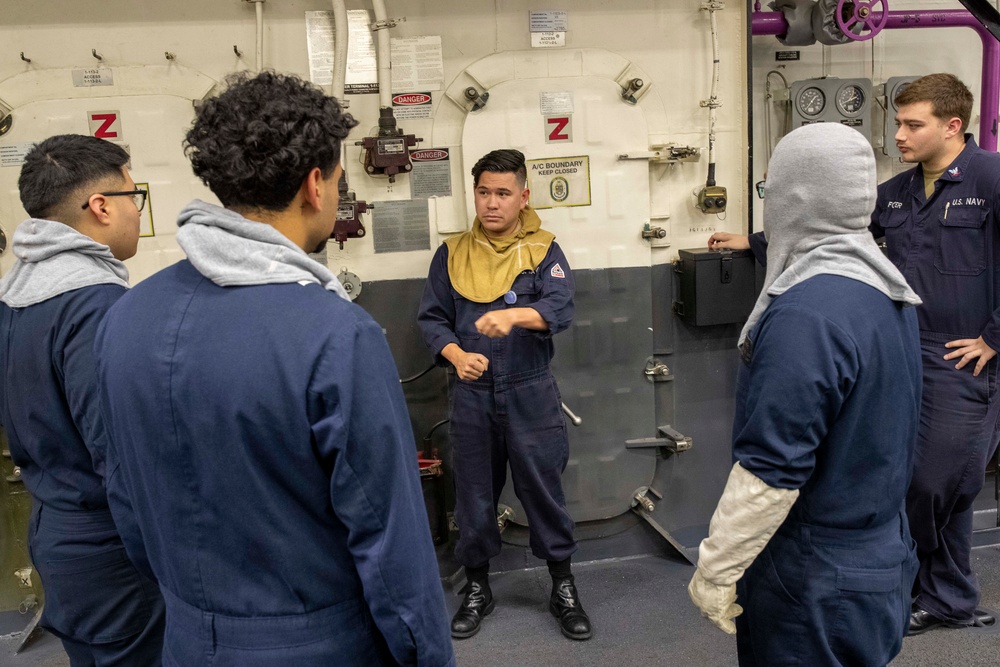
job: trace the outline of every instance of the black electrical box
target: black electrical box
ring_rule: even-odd
[[[703,326],[745,322],[752,310],[757,297],[755,260],[750,250],[713,250],[705,248],[679,250],[679,259],[675,264],[675,269],[680,275],[679,300],[674,302],[674,312],[685,321],[696,326]]]

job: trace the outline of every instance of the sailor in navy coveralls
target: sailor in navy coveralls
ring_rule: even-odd
[[[920,404],[921,381],[915,293],[866,231],[875,197],[875,159],[862,134],[836,123],[799,127],[780,141],[771,162],[764,221],[768,258],[764,287],[741,335],[741,357],[733,430],[733,469],[699,553],[698,568],[688,591],[703,613],[724,630],[737,633],[739,662],[742,667],[885,665],[899,652],[908,624],[916,559],[904,512]]]
[[[592,633],[590,622],[580,603],[570,565],[574,551],[573,522],[566,509],[560,477],[568,458],[568,441],[558,388],[548,366],[553,354],[552,336],[568,327],[574,314],[574,282],[567,260],[551,233],[541,229],[538,216],[528,205],[524,156],[516,150],[497,150],[483,157],[473,168],[477,217],[470,231],[445,241],[433,258],[420,308],[419,322],[425,341],[439,364],[453,365],[457,376],[451,399],[451,440],[457,486],[455,516],[460,532],[455,558],[465,567],[468,581],[464,601],[452,621],[452,637],[467,638],[478,632],[482,618],[495,607],[488,581],[489,562],[502,548],[495,514],[509,463],[515,490],[527,514],[532,554],[547,561],[553,581],[550,610],[559,620],[562,633],[572,639],[588,639]]]
[[[965,86],[952,75],[943,74],[926,76],[908,85],[897,98],[899,130],[895,138],[905,161],[920,164],[880,185],[871,227],[874,236],[885,236],[888,255],[925,303],[917,309],[923,365],[923,397],[913,479],[907,498],[907,511],[920,562],[910,634],[918,634],[939,626],[962,626],[995,622],[988,612],[978,611],[979,585],[971,563],[973,502],[983,486],[985,466],[998,447],[997,351],[1000,343],[1000,155],[979,149],[971,134],[966,134],[974,98]]]
[[[961,627],[996,623],[991,614],[978,609],[979,585],[971,564],[973,502],[983,486],[985,466],[997,451],[999,410],[996,351],[1000,346],[1000,155],[979,149],[968,129],[974,97],[965,85],[951,74],[931,74],[912,82],[897,95],[897,142],[903,161],[919,164],[881,185],[869,228],[876,238],[885,237],[888,256],[924,302],[917,309],[923,368],[923,395],[912,483],[907,496],[907,515],[921,565],[913,590],[914,606],[909,629],[911,636],[939,627]],[[710,248],[750,248],[760,263],[766,263],[766,241],[761,233],[745,237],[717,231],[709,240]]]
[[[338,205],[340,142],[356,122],[320,90],[296,77],[268,72],[232,75],[228,89],[200,106],[186,140],[194,169],[227,207],[194,200],[179,213],[177,241],[188,257],[143,281],[108,312],[94,342],[109,434],[109,488],[116,492],[112,510],[135,527],[122,534],[130,551],[147,553],[167,604],[163,662],[171,667],[378,666],[451,667],[455,664],[438,570],[424,508],[412,432],[396,370],[382,329],[362,308],[350,302],[335,275],[307,255],[322,248],[333,231]]]
[[[41,624],[60,638],[73,666],[159,666],[164,630],[164,602],[144,563],[130,561],[108,504],[105,424],[101,416],[93,344],[98,326],[107,311],[126,291],[128,272],[122,261],[136,254],[139,235],[139,213],[146,200],[125,168],[130,156],[119,146],[94,137],[61,134],[41,142],[26,155],[19,182],[22,202],[31,217],[14,231],[13,250],[18,260],[0,285],[0,421],[7,432],[12,457],[34,502],[28,538],[32,560],[44,585],[45,603]]]

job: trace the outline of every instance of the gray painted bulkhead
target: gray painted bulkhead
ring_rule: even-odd
[[[583,421],[579,427],[569,424],[570,459],[563,477],[568,509],[576,521],[585,528],[630,513],[635,492],[650,485],[663,499],[650,496],[656,506],[649,516],[690,550],[707,534],[707,525],[731,467],[730,440],[736,371],[739,358],[735,347],[740,325],[693,327],[671,313],[677,281],[671,264],[648,267],[576,270],[576,314],[572,328],[555,336],[556,355],[552,365],[564,401]],[[412,377],[433,363],[415,324],[423,279],[367,282],[357,301],[383,326],[402,378]],[[403,386],[418,446],[435,423],[447,418],[449,373],[440,367]],[[625,440],[655,437],[660,425],[670,425],[694,441],[691,449],[664,457],[655,449],[626,449]],[[435,430],[432,442],[444,464],[448,508],[452,505],[450,452],[446,426]],[[670,367],[674,380],[653,383],[642,372],[651,356]],[[514,523],[523,525],[523,514],[509,484],[501,501],[515,510]],[[505,539],[519,544],[524,535],[516,530],[505,533]],[[617,520],[624,527],[636,522]]]
[[[649,485],[663,498],[650,497],[655,508],[646,514],[681,547],[681,555],[692,561],[731,469],[731,431],[739,357],[736,347],[741,325],[691,326],[671,311],[679,283],[671,263],[652,266],[574,271],[577,288],[574,326],[555,337],[556,355],[552,365],[564,402],[584,420],[578,428],[568,424],[571,457],[563,477],[568,509],[578,523],[577,536],[596,537],[618,533],[639,521],[631,513],[634,492]],[[367,282],[358,301],[384,328],[402,378],[424,371],[432,362],[415,321],[424,279]],[[434,424],[448,417],[448,382],[454,376],[441,367],[403,386],[418,447]],[[977,502],[976,546],[1000,543],[1000,531],[995,530],[997,499],[992,475]],[[688,451],[659,455],[656,449],[626,449],[625,440],[654,437],[661,425],[669,425],[693,440]],[[431,444],[443,460],[445,503],[449,511],[454,503],[447,424],[434,432]],[[642,372],[650,355],[668,366],[674,380],[652,383]],[[515,510],[514,524],[523,525],[523,514],[509,483],[501,501]],[[526,532],[516,527],[503,533],[506,542],[526,546]],[[758,284],[763,270],[758,265]]]

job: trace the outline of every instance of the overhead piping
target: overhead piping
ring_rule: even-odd
[[[712,49],[712,74],[710,99],[701,101],[700,106],[709,108],[709,128],[708,139],[709,157],[708,172],[705,187],[696,192],[696,207],[704,213],[709,214],[724,213],[728,202],[726,188],[716,185],[716,165],[715,156],[717,109],[721,104],[718,98],[718,90],[720,75],[720,62],[718,28],[716,12],[724,8],[724,3],[717,0],[709,0],[702,3],[701,9],[709,12],[711,29]]]
[[[710,98],[701,105],[709,107],[709,171],[706,185],[711,186],[716,185],[715,178],[715,127],[717,119],[716,109],[722,104],[718,101],[717,94],[720,76],[720,64],[718,30],[716,13],[717,9],[716,3],[708,3],[706,7],[710,16],[713,52],[712,78]]]
[[[257,71],[263,70],[263,41],[264,37],[263,20],[263,0],[255,0],[256,20],[257,25],[256,46],[256,65]]]
[[[389,24],[387,10],[384,0],[372,0],[375,22],[373,29],[376,35],[379,100],[380,108],[392,108],[390,49],[390,36],[388,32]]]
[[[256,17],[256,71],[260,72],[263,68],[263,34],[264,30],[263,21],[263,4],[266,0],[245,0],[254,4]],[[239,56],[239,53],[234,45],[234,49]]]
[[[345,0],[332,0],[332,7],[334,19],[334,67],[331,94],[340,103],[341,107],[347,108],[345,97],[346,74],[349,40],[349,25]]]
[[[964,10],[920,10],[916,11],[889,11],[885,29],[909,29],[932,28],[967,27],[975,30],[982,40],[983,48],[982,77],[980,101],[980,117],[979,146],[985,150],[997,151],[997,137],[998,107],[1000,103],[1000,42],[971,14]],[[752,34],[756,36],[785,34],[789,27],[782,12],[754,12],[751,19]],[[878,24],[881,20],[881,13],[872,13],[872,22]]]

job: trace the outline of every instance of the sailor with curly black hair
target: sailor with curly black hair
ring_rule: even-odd
[[[188,258],[144,281],[109,313],[96,344],[117,473],[111,483],[122,501],[114,509],[137,525],[129,546],[147,551],[168,603],[165,653],[175,665],[231,664],[245,665],[454,665],[441,586],[422,497],[410,424],[397,373],[382,330],[365,311],[349,302],[334,274],[306,254],[321,249],[333,231],[338,203],[341,143],[356,122],[319,89],[295,77],[265,72],[231,77],[227,91],[200,106],[185,145],[195,172],[219,198],[222,207],[195,200],[180,213],[178,241]]]

